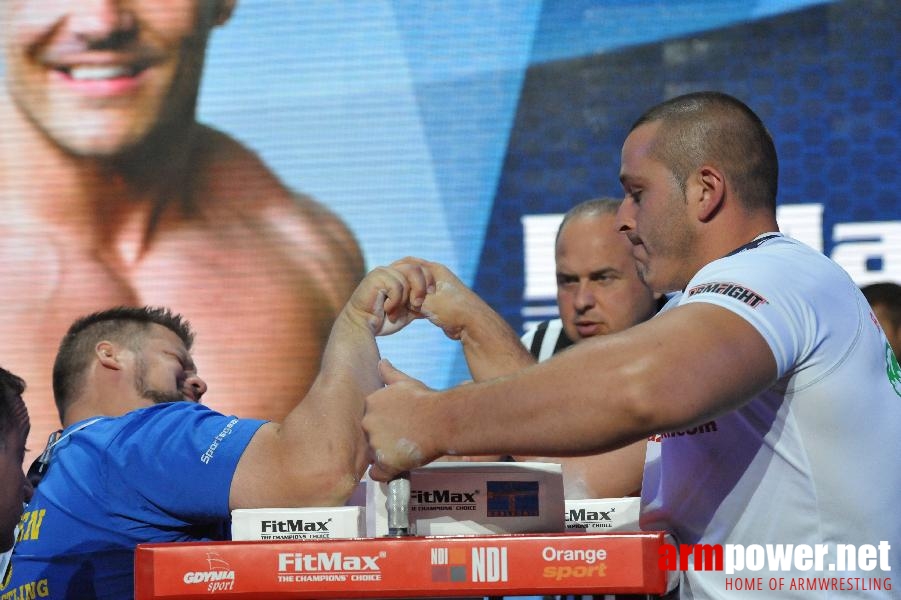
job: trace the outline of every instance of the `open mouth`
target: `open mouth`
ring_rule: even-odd
[[[134,78],[147,68],[143,66],[133,65],[73,65],[75,66],[57,67],[54,69],[74,81],[104,81],[118,79]]]

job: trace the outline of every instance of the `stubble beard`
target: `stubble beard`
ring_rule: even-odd
[[[143,361],[139,361],[137,372],[135,378],[135,387],[141,397],[157,404],[186,401],[184,397],[180,392],[165,392],[149,388],[145,381],[146,371],[146,367]]]

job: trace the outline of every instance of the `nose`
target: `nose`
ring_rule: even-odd
[[[595,302],[595,297],[591,290],[591,282],[580,280],[576,293],[574,296],[574,306],[578,313],[582,313],[594,306]]]
[[[630,194],[626,196],[618,209],[615,218],[615,226],[619,232],[624,233],[634,230],[635,226],[634,219],[634,202]]]
[[[191,395],[198,404],[207,390],[207,383],[196,374],[191,376],[185,381],[185,385],[190,391]]]
[[[72,3],[68,12],[67,25],[70,31],[85,42],[94,45],[109,45],[121,42],[123,37],[127,37],[135,31],[136,21],[134,15],[124,0],[82,0]]]

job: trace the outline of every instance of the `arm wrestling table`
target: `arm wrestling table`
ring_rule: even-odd
[[[659,550],[664,543],[664,532],[572,533],[388,537],[291,541],[197,542],[137,545],[135,560],[135,600],[168,599],[187,600],[214,597],[236,597],[260,599],[355,598],[387,598],[538,595],[547,594],[611,594],[616,593],[662,595],[668,591],[668,572],[658,568]]]

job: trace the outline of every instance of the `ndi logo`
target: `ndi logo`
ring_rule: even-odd
[[[507,547],[473,547],[471,553],[471,574],[473,582],[504,582],[508,581],[508,572],[507,551]]]
[[[436,547],[431,549],[432,580],[438,582],[456,582],[463,583],[467,581],[467,573],[471,582],[483,582],[492,583],[509,581],[507,547],[472,547],[468,554],[464,548],[456,548]]]

